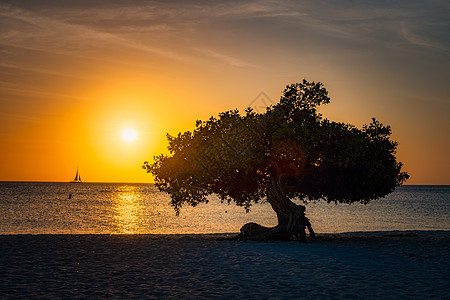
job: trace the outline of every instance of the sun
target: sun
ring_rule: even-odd
[[[122,130],[122,139],[126,141],[127,142],[132,142],[136,140],[137,138],[137,134],[136,130],[129,128]]]

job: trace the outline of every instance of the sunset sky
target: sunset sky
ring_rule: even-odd
[[[361,126],[374,117],[393,128],[393,139],[399,142],[398,158],[412,177],[406,184],[450,184],[450,3],[446,1],[145,1],[48,0],[0,1],[0,180],[53,181],[72,181],[78,166],[83,181],[102,182],[150,182],[153,178],[141,169],[141,163],[164,151],[167,145],[165,135],[193,129],[197,119],[206,119],[223,111],[237,108],[243,110],[250,105],[258,109],[271,102],[277,102],[285,85],[303,80],[324,82],[332,101],[320,110],[326,118]]]

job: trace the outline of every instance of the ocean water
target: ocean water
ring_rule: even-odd
[[[17,182],[0,182],[0,234],[162,234],[229,233],[238,232],[241,226],[248,222],[256,222],[266,226],[276,226],[276,216],[268,203],[255,204],[249,213],[233,204],[220,203],[217,197],[211,195],[209,204],[201,204],[194,208],[187,206],[182,208],[180,216],[176,216],[174,210],[169,204],[170,199],[168,195],[157,190],[153,184],[93,183],[72,184],[67,183]],[[450,186],[404,186],[398,188],[391,194],[382,199],[374,200],[367,205],[359,204],[348,205],[329,203],[322,201],[308,203],[306,211],[315,231],[319,233],[330,233],[364,231],[405,230],[450,230]]]

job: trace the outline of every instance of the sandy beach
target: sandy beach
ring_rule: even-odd
[[[317,242],[300,243],[296,242],[236,242],[223,239],[232,235],[210,235],[0,235],[0,299],[27,298],[91,298],[206,299],[300,299],[304,298],[319,299],[450,299],[449,269],[450,231],[396,231],[392,232],[371,232],[332,234],[319,234]]]

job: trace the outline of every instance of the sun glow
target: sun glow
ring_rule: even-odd
[[[137,138],[137,132],[133,129],[130,128],[122,130],[122,138],[127,142],[132,142],[136,140]]]

